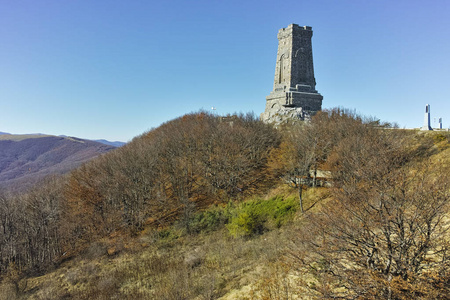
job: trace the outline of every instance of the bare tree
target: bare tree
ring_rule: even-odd
[[[443,166],[409,165],[407,151],[401,147],[402,141],[396,133],[362,125],[361,134],[349,135],[338,143],[331,158],[335,181],[333,192],[333,200],[324,205],[320,212],[307,215],[310,221],[300,240],[308,244],[311,255],[306,260],[323,280],[317,289],[327,298],[341,297],[351,299],[358,298],[373,299],[384,298],[389,299],[438,298],[439,293],[448,295],[449,289],[445,282],[450,279],[447,269],[449,262],[448,221],[444,218],[449,208],[450,198],[448,178],[441,175],[449,172],[448,167]]]

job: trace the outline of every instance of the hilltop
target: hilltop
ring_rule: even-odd
[[[450,135],[445,132],[420,132],[409,130],[384,130],[390,126],[365,118],[347,110],[337,109],[317,113],[309,123],[293,124],[277,129],[261,122],[250,114],[224,118],[204,113],[189,114],[166,123],[137,137],[125,146],[94,159],[59,179],[53,179],[19,196],[0,196],[0,215],[5,222],[0,225],[0,275],[0,299],[114,299],[324,299],[343,298],[366,299],[447,299],[450,292],[448,218],[450,200],[448,175],[450,166]],[[331,173],[330,178],[319,178],[322,169]],[[329,181],[325,188],[320,186],[324,180]]]

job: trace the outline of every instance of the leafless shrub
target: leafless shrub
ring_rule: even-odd
[[[361,129],[350,129],[354,134],[345,136],[335,144],[327,163],[331,166],[334,178],[333,199],[323,206],[320,211],[307,214],[308,221],[298,237],[297,243],[310,245],[306,250],[310,255],[301,259],[302,264],[306,263],[320,279],[315,289],[326,298],[338,297],[351,299],[358,298],[373,299],[377,298],[396,299],[423,299],[431,297],[436,289],[440,289],[442,295],[448,295],[449,291],[443,282],[448,282],[448,274],[438,279],[427,272],[438,272],[448,265],[448,254],[449,244],[445,237],[448,232],[445,215],[448,211],[450,199],[448,178],[441,175],[450,173],[447,166],[410,165],[409,154],[402,145],[402,139],[396,132],[367,127],[365,123],[356,123],[352,125]]]

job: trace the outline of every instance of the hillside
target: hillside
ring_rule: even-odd
[[[105,153],[115,148],[115,147],[92,141],[68,137],[61,137],[46,135],[16,135],[4,134],[0,136],[0,187],[12,189],[23,189],[31,186],[46,176],[52,174],[63,174],[79,166],[83,163],[103,153]]]
[[[22,195],[10,197],[0,194],[0,273],[0,299],[295,299],[449,299],[450,291],[449,227],[450,195],[450,135],[445,132],[420,132],[409,130],[383,130],[389,127],[346,110],[337,109],[318,113],[309,124],[293,124],[277,130],[249,115],[223,118],[203,113],[185,115],[137,137],[125,146],[90,161],[63,178],[50,181]],[[331,178],[318,178],[319,170],[329,170]],[[319,186],[324,179],[330,182],[325,188]]]

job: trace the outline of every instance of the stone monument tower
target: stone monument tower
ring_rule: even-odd
[[[265,122],[279,124],[287,122],[291,119],[298,119],[302,120],[307,119],[313,114],[321,109],[323,97],[315,89],[316,82],[314,75],[312,48],[312,28],[308,26],[301,27],[296,24],[292,24],[284,28],[280,29],[278,33],[278,49],[273,90],[266,98],[266,105],[265,112],[261,114],[261,119]]]

